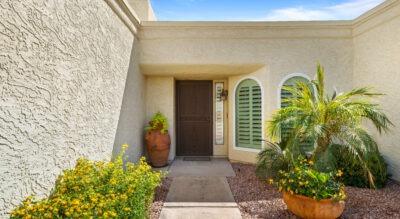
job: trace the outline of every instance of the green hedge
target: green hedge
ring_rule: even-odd
[[[372,188],[367,175],[359,161],[350,158],[349,152],[340,150],[338,148],[334,148],[334,152],[336,159],[336,168],[343,171],[342,181],[345,185],[363,188]],[[376,188],[380,188],[384,187],[389,176],[390,176],[387,172],[387,164],[384,159],[381,155],[379,151],[369,152],[367,155],[368,160],[367,165],[371,172],[374,177],[374,183]]]

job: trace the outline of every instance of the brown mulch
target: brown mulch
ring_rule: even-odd
[[[266,182],[261,180],[255,176],[255,165],[251,164],[232,163],[236,176],[227,178],[235,199],[238,204],[243,218],[295,218],[297,217],[287,210],[286,206],[282,199],[282,195],[273,187]],[[385,188],[378,190],[374,190],[350,187],[346,187],[345,191],[347,196],[345,210],[340,218],[400,218],[400,186],[392,182],[389,182]]]
[[[172,182],[172,178],[171,178],[165,177],[167,178],[162,179],[162,184],[160,187],[156,188],[155,195],[152,206],[152,210],[150,216],[151,219],[158,219],[160,215],[163,205],[169,190],[170,186]]]

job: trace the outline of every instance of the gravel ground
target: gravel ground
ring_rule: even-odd
[[[278,192],[276,188],[258,179],[255,175],[255,165],[248,164],[232,163],[236,176],[234,177],[228,177],[228,182],[231,188],[233,194],[242,214],[243,218],[295,218],[297,217],[288,211],[282,199],[282,195]],[[400,186],[390,181],[385,188],[378,190],[373,190],[349,187],[346,187],[345,191],[347,196],[345,210],[340,218],[400,218]]]
[[[231,163],[236,175],[235,177],[227,177],[230,187],[244,219],[263,218],[284,218],[293,219],[297,217],[287,210],[286,206],[282,199],[282,195],[276,188],[261,180],[255,176],[255,165],[251,164]],[[377,190],[364,189],[351,187],[345,187],[347,197],[345,210],[340,218],[344,219],[351,218],[363,218],[367,219],[383,218],[388,219],[400,218],[400,186],[392,182],[388,182],[387,186],[383,189]],[[167,178],[162,179],[162,186],[156,189],[151,215],[150,219],[158,219],[170,186],[172,182],[172,178]]]
[[[162,184],[161,187],[158,187],[155,192],[155,195],[152,206],[152,211],[150,217],[152,219],[158,219],[160,215],[162,208],[171,184],[172,182],[172,178],[169,178],[167,177],[162,180]]]

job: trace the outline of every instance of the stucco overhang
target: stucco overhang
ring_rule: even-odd
[[[153,76],[172,76],[178,79],[223,79],[229,76],[250,73],[254,72],[263,67],[265,67],[265,64],[259,63],[246,63],[224,64],[214,64],[211,63],[207,64],[140,64],[141,71],[144,75]]]

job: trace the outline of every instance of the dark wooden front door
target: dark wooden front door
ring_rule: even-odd
[[[177,104],[176,108],[177,128],[177,156],[209,156],[213,154],[212,145],[212,120],[213,116],[212,105],[212,81],[177,81],[176,86]]]

